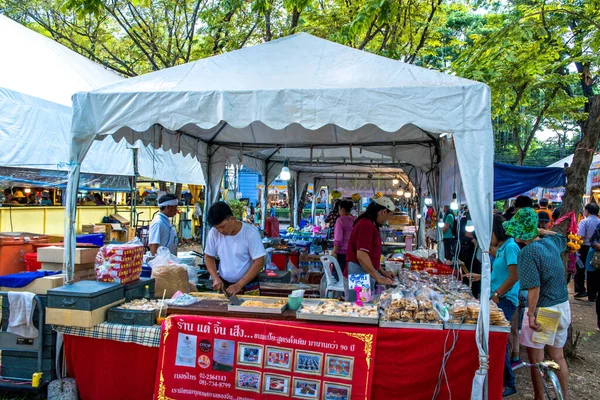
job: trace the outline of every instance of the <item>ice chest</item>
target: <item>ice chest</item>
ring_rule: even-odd
[[[158,310],[133,310],[121,309],[117,307],[109,308],[107,322],[112,323],[116,323],[125,325],[148,326],[152,326],[156,324],[156,320],[158,316]]]
[[[125,290],[124,285],[116,283],[89,281],[80,281],[69,285],[65,285],[48,291],[48,308],[75,310],[92,311],[124,299],[125,297]]]
[[[126,301],[130,301],[136,299],[140,299],[144,297],[145,291],[145,286],[149,286],[150,298],[154,298],[155,290],[155,278],[140,278],[139,280],[132,282],[124,284],[125,288],[125,297]]]

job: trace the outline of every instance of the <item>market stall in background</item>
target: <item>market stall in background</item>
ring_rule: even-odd
[[[29,350],[29,356],[11,371],[34,388],[55,378],[55,330],[64,334],[66,362],[70,377],[75,378],[81,398],[140,399],[194,398],[230,394],[259,399],[293,397],[313,399],[392,398],[401,390],[414,399],[436,397],[481,398],[487,383],[489,398],[499,398],[508,324],[493,303],[477,301],[460,278],[459,262],[445,259],[438,218],[443,205],[456,211],[468,203],[470,219],[483,249],[482,299],[489,298],[489,246],[491,226],[493,150],[488,89],[485,85],[386,59],[300,33],[265,44],[129,79],[103,88],[74,94],[68,184],[61,188],[66,197],[64,245],[41,236],[31,245],[33,280],[23,283],[21,274],[0,278],[0,290],[32,293],[31,301],[41,305],[31,324],[43,334],[9,349],[9,361]],[[126,237],[102,236],[101,242],[83,243],[80,236],[90,237],[135,227],[120,209],[109,215],[105,233],[100,222],[82,223],[78,193],[95,146],[109,142],[139,156],[122,155],[133,164],[141,163],[140,152],[158,152],[191,160],[200,168],[206,185],[202,215],[218,200],[227,200],[236,218],[260,226],[267,253],[259,279],[260,296],[227,296],[215,292],[201,252],[170,252],[164,248],[149,256],[142,232],[134,228]],[[394,275],[393,286],[373,286],[366,275],[350,275],[344,288],[342,267],[332,255],[331,215],[342,199],[351,203],[354,215],[382,196],[391,197],[394,210],[388,225],[379,230],[384,250],[380,268]],[[245,197],[237,179],[250,170],[262,176],[262,190]],[[105,385],[116,369],[130,371],[127,385]],[[152,186],[138,189],[139,174],[132,174],[131,199],[153,191]],[[187,167],[164,164],[161,179],[178,182],[175,172]],[[425,231],[432,231],[435,249],[425,247]],[[10,325],[11,305],[3,303],[3,316]],[[356,302],[343,301],[347,293],[356,293]],[[288,208],[287,222],[276,212]],[[139,173],[156,180],[154,165],[151,173]]]

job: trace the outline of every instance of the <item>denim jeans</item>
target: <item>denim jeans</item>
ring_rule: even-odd
[[[510,351],[508,343],[505,356],[504,375],[504,387],[515,387],[515,377],[512,369],[510,357]],[[503,312],[507,321],[510,321],[512,317],[516,310],[516,306],[512,302],[505,298],[499,300],[498,306]]]

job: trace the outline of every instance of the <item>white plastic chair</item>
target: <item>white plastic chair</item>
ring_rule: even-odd
[[[324,255],[320,257],[322,263],[327,285],[325,291],[325,297],[328,298],[330,292],[340,292],[343,294],[345,293],[343,279],[342,271],[338,262],[336,258],[330,255]],[[331,265],[332,263],[338,274],[339,281],[335,281],[331,272]]]

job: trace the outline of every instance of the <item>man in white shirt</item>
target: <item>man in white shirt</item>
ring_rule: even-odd
[[[178,240],[176,231],[169,219],[173,217],[178,213],[178,201],[177,196],[170,194],[162,195],[158,200],[158,204],[160,211],[153,219],[150,225],[149,232],[149,238],[148,243],[152,255],[156,255],[157,250],[161,246],[167,247],[173,255],[177,255],[177,244]]]
[[[258,275],[264,265],[264,257],[266,253],[258,230],[250,225],[237,221],[233,215],[231,208],[224,202],[217,202],[211,206],[207,213],[207,223],[212,226],[208,234],[204,253],[206,266],[213,280],[213,290],[219,290],[224,287],[229,296],[239,293],[250,294],[259,294],[259,286]],[[220,258],[220,264],[217,272],[216,257]]]

